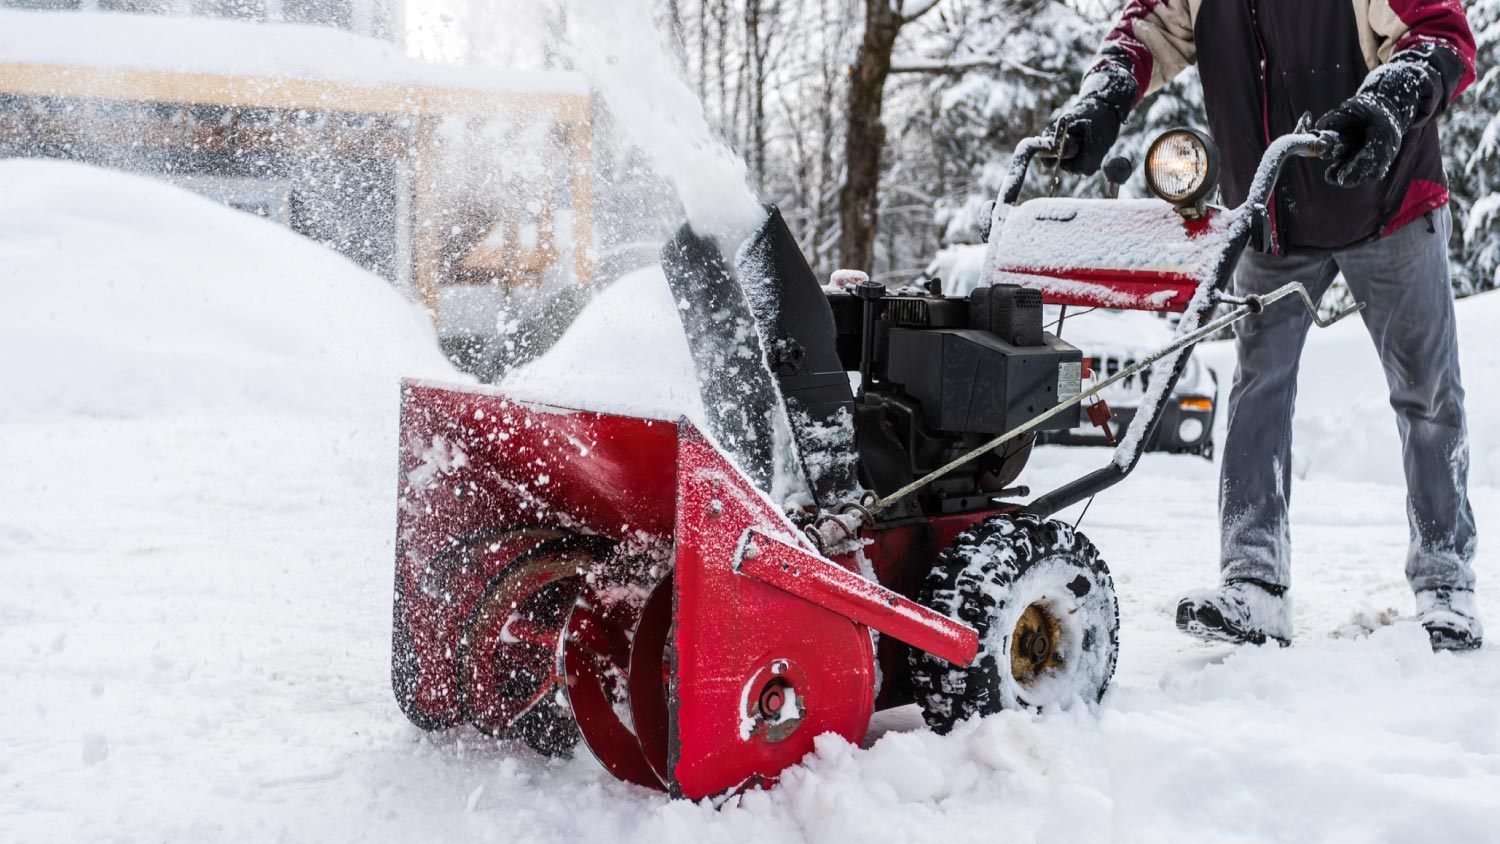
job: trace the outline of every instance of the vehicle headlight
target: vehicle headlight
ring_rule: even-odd
[[[1179,440],[1185,444],[1190,444],[1196,442],[1203,434],[1205,430],[1205,424],[1199,419],[1190,417],[1181,421],[1179,426],[1178,433]]]
[[[1146,157],[1145,175],[1148,187],[1154,195],[1171,203],[1181,209],[1197,209],[1216,185],[1219,166],[1219,155],[1216,147],[1208,136],[1193,129],[1183,128],[1169,131],[1160,136],[1151,144]]]

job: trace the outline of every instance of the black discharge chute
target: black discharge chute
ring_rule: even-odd
[[[684,225],[662,249],[663,268],[686,334],[710,431],[760,489],[771,491],[777,468],[778,428],[789,434],[781,465],[797,472],[818,505],[826,508],[857,497],[853,442],[853,394],[833,342],[836,334],[828,301],[778,209],[770,206],[766,219],[739,251],[734,271],[729,268],[716,241]]]

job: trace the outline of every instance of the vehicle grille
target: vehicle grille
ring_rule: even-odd
[[[1101,396],[1112,405],[1120,407],[1134,406],[1142,399],[1150,384],[1151,370],[1147,369],[1129,376],[1102,392]],[[1096,383],[1136,364],[1137,358],[1112,355],[1097,356],[1090,357]]]

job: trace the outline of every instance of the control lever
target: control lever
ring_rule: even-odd
[[[1128,181],[1133,173],[1134,167],[1133,163],[1129,158],[1122,156],[1113,156],[1103,164],[1102,171],[1108,185],[1107,191],[1109,198],[1118,198],[1121,186]]]

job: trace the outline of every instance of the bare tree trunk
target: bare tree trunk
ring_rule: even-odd
[[[743,152],[746,148],[746,140],[749,136],[748,99],[750,92],[748,75],[751,64],[749,56],[753,48],[750,34],[747,30],[740,33],[738,64],[736,69],[733,105],[729,116],[729,127],[728,140],[730,147],[743,157]],[[742,18],[738,23],[743,27],[745,22]]]
[[[708,55],[709,29],[708,22],[710,18],[709,5],[709,0],[700,0],[698,11],[698,92],[700,102],[707,102]]]
[[[729,18],[727,0],[718,0],[715,11],[715,18],[717,26],[717,64],[719,104],[719,121],[721,135],[728,139],[732,139],[733,116],[730,110],[727,67]]]
[[[754,63],[752,75],[753,97],[752,133],[750,140],[750,155],[755,174],[757,193],[764,192],[766,175],[766,111],[765,106],[767,74],[766,64],[776,32],[776,17],[780,9],[773,6],[769,23],[763,30],[760,0],[747,0],[747,6],[754,10],[751,19],[753,23]]]
[[[814,202],[815,207],[812,244],[815,257],[822,264],[830,258],[822,249],[826,240],[831,216],[830,199],[837,175],[834,166],[833,148],[835,143],[834,111],[832,107],[819,109],[819,147]],[[820,28],[822,32],[821,57],[821,92],[831,106],[839,74],[840,64],[834,54],[839,38],[831,34],[833,21],[828,12],[828,0],[820,0]]]
[[[904,21],[892,7],[892,0],[865,0],[865,30],[855,63],[851,69],[848,98],[845,152],[846,178],[840,194],[839,205],[841,222],[840,265],[846,268],[871,268],[878,222],[879,181],[886,130],[882,120],[883,98],[896,40]]]
[[[668,0],[668,18],[673,52],[684,72],[686,72],[686,38],[679,0]]]

